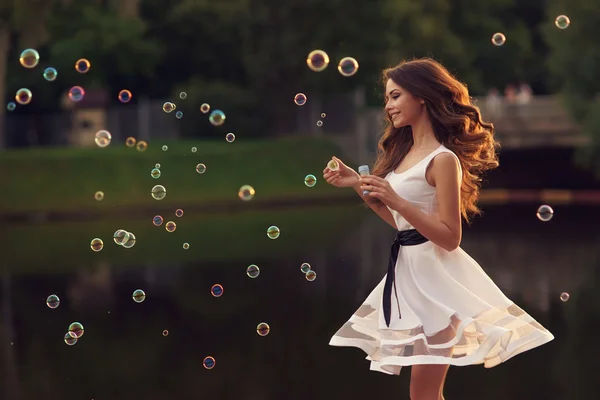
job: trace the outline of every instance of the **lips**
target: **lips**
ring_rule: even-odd
[[[390,115],[390,119],[392,119],[401,113],[399,112],[395,112],[397,113],[391,113]]]

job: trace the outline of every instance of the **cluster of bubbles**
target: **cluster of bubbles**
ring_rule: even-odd
[[[67,331],[64,336],[64,341],[67,345],[71,346],[76,344],[81,337],[83,336],[84,332],[84,328],[82,324],[78,322],[72,322],[69,326]]]
[[[314,271],[309,263],[303,262],[300,267],[301,272],[305,275],[306,280],[311,282],[315,280],[316,278],[316,272]]]
[[[560,15],[555,18],[554,23],[556,27],[562,30],[568,28],[570,24],[570,20],[568,16],[564,15]],[[497,32],[492,35],[491,42],[496,46],[503,46],[506,42],[506,37],[502,32]]]
[[[122,229],[119,229],[113,233],[113,241],[118,245],[128,249],[133,247],[136,243],[136,238],[133,233]]]
[[[307,65],[313,72],[321,72],[325,70],[329,64],[330,60],[328,55],[325,51],[316,49],[310,52],[306,60]],[[358,72],[359,64],[355,58],[351,57],[344,57],[339,62],[337,67],[338,71],[342,76],[347,77],[353,76]]]

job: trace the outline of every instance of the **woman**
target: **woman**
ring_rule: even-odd
[[[482,172],[498,166],[492,125],[482,121],[478,108],[471,104],[467,88],[436,61],[427,58],[406,62],[384,71],[387,129],[378,143],[379,152],[371,175],[361,177],[336,157],[340,167],[335,172],[326,167],[323,177],[335,187],[353,187],[373,211],[398,231],[391,252],[387,275],[350,319],[331,339],[330,345],[359,347],[367,353],[373,370],[399,375],[401,367],[411,365],[410,399],[443,400],[443,386],[449,366],[481,364],[490,368],[520,353],[549,342],[554,336],[505,296],[474,260],[459,247],[462,235],[461,221],[481,212],[476,205]]]

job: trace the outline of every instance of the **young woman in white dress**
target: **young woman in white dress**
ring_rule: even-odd
[[[371,175],[361,176],[338,159],[339,169],[335,171],[325,168],[323,178],[334,187],[353,187],[372,210],[398,231],[392,247],[387,275],[331,340],[330,345],[358,347],[366,352],[372,370],[398,375],[402,366],[411,366],[410,399],[443,400],[443,386],[449,366],[482,364],[489,369],[518,354],[551,341],[553,335],[504,295],[478,264],[460,248],[463,217],[468,223],[471,216],[481,213],[476,204],[483,171],[498,167],[493,125],[482,121],[478,108],[472,105],[467,88],[436,61],[425,58],[405,62],[384,71],[386,129],[378,144],[378,155]]]

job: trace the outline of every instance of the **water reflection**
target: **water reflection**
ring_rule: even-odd
[[[360,304],[384,275],[394,230],[361,206],[291,211],[248,215],[210,216],[180,224],[175,234],[153,231],[151,221],[128,221],[127,226],[137,234],[138,244],[130,251],[111,245],[98,254],[89,251],[89,234],[99,230],[110,233],[119,227],[113,221],[59,226],[38,225],[14,227],[4,255],[1,332],[3,399],[124,399],[130,397],[153,399],[175,398],[272,399],[319,399],[382,396],[408,398],[408,368],[399,378],[371,372],[360,350],[328,347],[329,338]],[[600,316],[598,249],[597,214],[581,209],[555,208],[556,216],[549,224],[539,222],[530,207],[490,208],[484,217],[465,230],[462,247],[481,264],[504,292],[555,334],[556,340],[488,371],[480,366],[451,368],[447,385],[447,399],[585,399],[597,393],[592,354],[599,354],[600,347],[590,336]],[[61,338],[72,321],[81,321],[87,332],[75,346],[66,346]],[[317,280],[308,283],[300,270],[301,262],[309,262],[317,273]],[[266,228],[274,222],[283,229],[280,239],[267,239]],[[47,295],[58,294],[62,305],[53,311],[44,304]],[[254,262],[262,272],[257,279],[247,278],[246,267]],[[143,288],[148,298],[138,305],[130,297],[137,288]],[[267,322],[272,330],[263,338],[255,332],[258,322]],[[211,297],[210,287],[217,282],[225,287],[223,297]],[[21,247],[18,238],[38,239],[36,249]],[[216,368],[204,370],[202,360],[208,355],[216,358]],[[55,236],[66,228],[72,235],[69,243]],[[180,249],[183,238],[196,243],[187,251]],[[565,290],[572,296],[565,304],[558,297]]]

